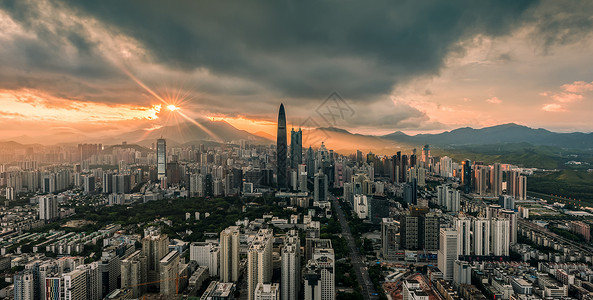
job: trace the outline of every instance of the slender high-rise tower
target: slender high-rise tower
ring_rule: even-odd
[[[291,163],[290,165],[291,169],[297,169],[298,165],[302,164],[302,131],[299,127],[299,130],[295,132],[294,127],[291,131],[291,147],[290,149]]]
[[[277,142],[277,181],[279,190],[287,187],[287,140],[286,123],[286,119],[285,112],[283,104],[281,104],[279,110],[278,119]]]
[[[166,177],[166,162],[167,158],[166,151],[166,140],[162,138],[158,139],[157,140],[157,169],[158,179],[160,180]]]

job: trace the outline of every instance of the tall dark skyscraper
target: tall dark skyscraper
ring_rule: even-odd
[[[277,181],[279,190],[287,187],[287,140],[286,123],[286,119],[285,112],[283,104],[281,104],[279,110],[278,118],[277,139]]]
[[[469,160],[462,161],[461,179],[461,183],[464,187],[464,192],[467,193],[471,192],[471,183],[472,185],[471,177],[472,173],[471,166],[471,161]]]
[[[291,156],[291,161],[290,166],[291,168],[296,170],[297,169],[299,164],[302,164],[302,131],[299,127],[299,130],[295,132],[294,127],[291,131],[291,146],[290,150]]]

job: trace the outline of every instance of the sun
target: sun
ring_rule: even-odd
[[[167,106],[167,109],[171,111],[174,111],[179,110],[179,107],[176,106],[172,104],[171,104]]]

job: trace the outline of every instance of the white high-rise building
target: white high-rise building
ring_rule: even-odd
[[[453,273],[454,263],[458,258],[458,241],[457,243],[458,234],[456,230],[449,228],[440,228],[440,246],[438,252],[438,267],[443,274],[443,279],[448,280],[453,280]]]
[[[158,180],[164,179],[166,176],[166,166],[167,162],[166,145],[166,140],[162,138],[161,139],[157,139],[157,172]]]
[[[475,255],[482,256],[490,255],[490,220],[483,218],[474,218],[473,221],[473,252]]]
[[[447,177],[445,178],[453,177],[453,163],[452,159],[446,156],[445,156],[440,159],[440,168],[439,173],[441,177]]]
[[[26,271],[18,273],[14,276],[14,300],[30,300],[34,299],[34,276],[31,270],[26,270]]]
[[[300,282],[301,278],[300,273],[301,269],[300,260],[301,255],[300,250],[300,239],[297,231],[293,229],[289,231],[286,235],[281,253],[281,299],[288,300],[297,300],[301,284]]]
[[[368,200],[366,195],[354,195],[354,211],[358,217],[358,218],[363,219],[367,219],[369,213]]]
[[[53,195],[45,195],[39,197],[39,219],[48,221],[56,219],[58,216],[58,203],[57,196]]]
[[[510,253],[510,220],[506,219],[496,218],[490,220],[491,238],[491,251],[492,255],[499,256],[508,256]]]
[[[447,185],[442,185],[437,187],[437,204],[442,207],[446,208],[447,211],[456,212],[460,211],[460,204],[461,194],[459,190],[454,189]]]
[[[255,296],[255,291],[258,284],[269,283],[271,282],[273,269],[272,260],[273,235],[271,229],[260,229],[252,241],[248,249],[247,258],[247,272],[248,294],[248,299],[253,300]]]
[[[82,270],[75,270],[68,273],[62,275],[63,283],[63,289],[64,299],[71,300],[85,300],[87,296],[87,282],[86,273]]]
[[[195,242],[190,244],[190,260],[196,261],[200,266],[204,266],[208,267],[208,271],[211,276],[219,276],[219,262],[220,250],[219,245],[211,242]]]
[[[331,300],[335,299],[335,262],[334,253],[333,249],[316,249],[316,251],[313,258],[321,269],[321,300]]]
[[[457,247],[458,251],[458,255],[471,255],[471,219],[462,214],[455,218],[455,226],[458,234]]]
[[[190,196],[195,197],[203,197],[204,195],[204,176],[201,174],[191,174],[190,177],[190,181],[189,188]]]
[[[92,262],[94,263],[86,264],[76,267],[76,269],[85,272],[86,282],[86,295],[85,299],[90,300],[98,300],[102,299],[102,275],[100,271],[99,262]]]
[[[500,217],[509,220],[509,229],[510,245],[513,245],[517,243],[517,235],[518,227],[517,214],[513,211],[515,210],[510,210],[504,209],[506,210],[501,210]]]
[[[222,282],[234,282],[238,281],[239,273],[239,266],[240,232],[238,226],[231,226],[220,232],[220,278]]]

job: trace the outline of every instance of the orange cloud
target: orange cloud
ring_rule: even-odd
[[[4,116],[19,116],[23,119],[42,121],[53,120],[69,123],[84,122],[103,122],[133,120],[143,119],[152,120],[157,119],[161,109],[160,105],[148,106],[150,107],[125,104],[113,105],[109,105],[102,103],[73,100],[55,97],[37,90],[25,89],[14,91],[0,90],[0,105]]]
[[[555,93],[551,95],[551,98],[558,102],[563,103],[570,103],[582,100],[583,99],[583,95],[570,93]]]
[[[566,112],[567,110],[561,105],[557,103],[548,103],[550,104],[545,104],[542,108],[542,110],[549,112]]]
[[[576,81],[574,82],[569,84],[565,84],[561,86],[562,89],[568,92],[575,93],[581,93],[589,91],[593,91],[593,82],[589,83],[582,81]]]
[[[493,104],[500,104],[502,103],[502,99],[501,101],[498,97],[493,97],[486,100],[486,101]]]

